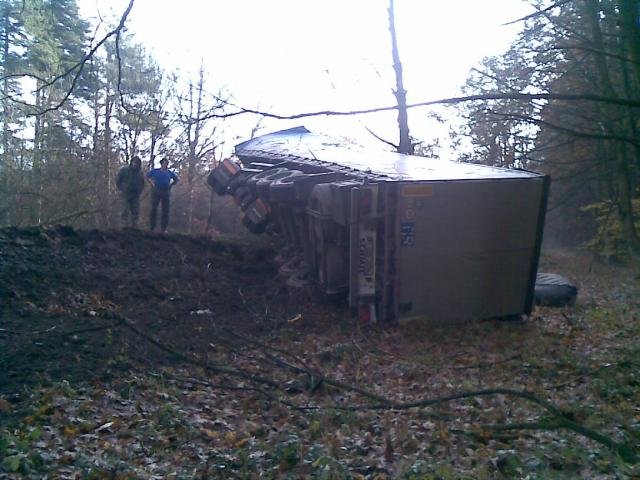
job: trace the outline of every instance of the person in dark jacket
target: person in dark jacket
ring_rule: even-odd
[[[137,228],[139,214],[140,196],[144,188],[144,176],[142,171],[141,160],[138,156],[134,156],[128,165],[119,170],[116,180],[116,186],[121,193],[122,205],[121,223],[123,228],[126,227]]]
[[[150,230],[155,231],[158,204],[161,204],[161,232],[165,233],[169,220],[170,198],[171,189],[179,180],[178,176],[168,168],[168,160],[165,156],[160,162],[161,168],[157,168],[150,170],[147,174],[147,178],[152,185],[150,221]]]

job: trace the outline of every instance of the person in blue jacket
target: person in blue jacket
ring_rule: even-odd
[[[168,168],[168,160],[166,157],[160,160],[160,168],[154,168],[147,173],[147,180],[152,184],[151,200],[150,223],[150,230],[154,232],[156,225],[156,221],[158,204],[161,204],[161,225],[160,223],[161,232],[165,232],[169,221],[170,199],[170,193],[172,188],[179,180],[178,176]]]
[[[144,188],[144,176],[141,165],[141,161],[138,156],[134,156],[131,160],[128,166],[121,167],[117,175],[116,182],[117,189],[121,192],[122,206],[121,218],[122,228],[126,227],[137,228],[139,214],[140,196]]]

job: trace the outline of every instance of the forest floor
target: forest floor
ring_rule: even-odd
[[[359,326],[343,306],[316,303],[306,291],[290,291],[278,281],[268,240],[215,240],[177,235],[158,236],[136,231],[100,232],[59,227],[50,229],[0,229],[0,478],[162,479],[167,478],[403,478],[407,479],[580,478],[639,478],[640,431],[640,296],[637,271],[596,261],[584,253],[551,252],[543,254],[541,270],[560,273],[576,282],[580,289],[576,306],[562,309],[537,308],[529,319],[516,322],[484,321],[438,329],[414,322],[399,327]]]

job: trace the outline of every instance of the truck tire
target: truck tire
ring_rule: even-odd
[[[536,282],[534,292],[534,297],[536,305],[544,306],[559,307],[574,305],[576,300],[578,289],[570,281],[558,274],[544,273],[537,273]]]

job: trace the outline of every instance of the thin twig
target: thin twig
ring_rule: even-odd
[[[160,342],[151,336],[142,331],[130,320],[121,316],[122,323],[136,334],[154,345],[161,350],[185,362],[216,373],[220,373],[238,377],[258,383],[270,386],[274,388],[281,388],[280,384],[271,379],[237,369],[220,365],[212,365],[187,356],[175,350]]]
[[[6,334],[15,335],[39,335],[44,333],[48,333],[56,329],[58,327],[57,325],[43,330],[27,331],[17,331],[8,329],[0,328],[0,334],[2,333]]]

